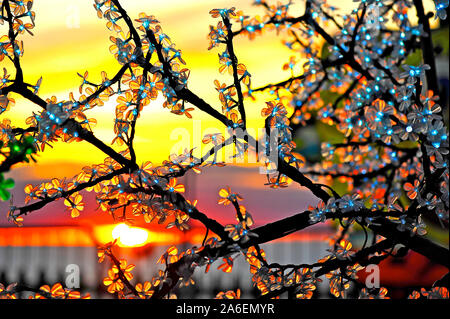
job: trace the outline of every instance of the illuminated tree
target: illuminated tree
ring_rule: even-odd
[[[9,30],[0,40],[0,60],[11,60],[15,71],[4,69],[0,84],[0,103],[2,113],[12,108],[14,101],[11,96],[17,94],[43,109],[27,118],[28,128],[16,128],[6,119],[0,124],[3,146],[32,138],[33,146],[40,152],[56,141],[73,142],[86,141],[107,155],[103,163],[86,167],[76,177],[25,186],[26,204],[11,203],[7,218],[21,226],[24,216],[62,199],[72,217],[76,218],[85,208],[82,190],[94,191],[99,208],[120,219],[144,218],[146,222],[162,221],[183,231],[191,218],[203,224],[208,232],[201,246],[182,251],[173,246],[158,260],[166,269],[144,283],[133,283],[133,266],[113,255],[114,242],[99,248],[99,261],[110,259],[112,266],[103,282],[109,292],[121,297],[152,298],[172,297],[175,287],[192,284],[194,270],[216,265],[225,272],[232,272],[234,258],[242,254],[249,265],[253,283],[264,297],[311,298],[318,282],[326,276],[330,281],[330,291],[334,296],[345,298],[351,282],[358,286],[360,298],[386,298],[390,293],[384,288],[369,288],[357,280],[356,273],[370,264],[377,264],[390,256],[404,256],[410,249],[441,265],[449,267],[449,250],[426,237],[425,219],[436,219],[448,230],[448,135],[439,101],[439,90],[430,18],[445,19],[448,1],[435,0],[435,12],[426,14],[421,0],[389,1],[368,0],[359,2],[349,15],[337,15],[335,8],[321,0],[306,0],[303,15],[295,16],[289,10],[291,1],[274,5],[262,0],[254,1],[266,13],[261,17],[250,17],[234,8],[214,9],[209,12],[218,21],[209,31],[210,49],[219,50],[219,71],[230,75],[230,83],[214,82],[222,108],[208,104],[188,86],[190,70],[184,68],[181,52],[164,32],[156,17],[142,13],[133,20],[117,0],[95,0],[94,7],[99,18],[104,19],[112,35],[110,50],[120,66],[112,78],[103,71],[101,84],[90,82],[88,70],[83,74],[78,97],[72,92],[67,100],[59,101],[54,97],[45,100],[39,96],[40,79],[34,84],[25,83],[20,61],[24,53],[20,35],[33,29],[35,16],[31,0],[3,0],[0,21]],[[234,156],[243,156],[249,152],[256,152],[267,174],[267,187],[282,188],[297,182],[321,200],[317,207],[260,227],[253,227],[253,218],[242,204],[243,198],[225,186],[219,193],[219,204],[232,206],[236,212],[236,224],[222,225],[183,196],[186,187],[176,180],[191,170],[199,173],[204,166],[224,166],[215,156],[224,148],[232,148]],[[137,158],[134,146],[137,122],[143,109],[161,94],[164,98],[164,107],[189,121],[194,111],[207,113],[228,129],[227,137],[218,133],[205,135],[202,142],[211,145],[211,150],[197,158],[192,150],[172,155],[158,167]],[[274,30],[288,36],[284,42],[294,54],[287,63],[279,62],[283,69],[292,71],[292,76],[284,81],[256,88],[251,85],[251,70],[238,60],[234,46],[236,37],[256,38]],[[281,264],[267,260],[260,245],[328,220],[340,222],[329,251],[314,264]],[[296,152],[295,130],[316,122],[333,132],[331,141],[322,143],[321,161],[314,163]],[[93,135],[92,127],[97,121],[88,117],[87,112],[109,100],[116,100],[113,147]],[[255,98],[262,91],[271,93],[272,99],[261,105],[266,134],[258,139],[247,132],[246,100]],[[38,297],[81,297],[58,284],[36,289],[19,285],[0,287],[0,295],[9,296],[20,290],[33,290]],[[448,273],[432,286],[412,293],[409,298],[448,297]],[[356,250],[348,240],[348,234],[358,226],[365,234],[364,244]],[[218,293],[217,298],[235,298],[240,296],[240,290]],[[409,57],[420,54],[423,61],[415,65],[408,65]],[[304,60],[303,74],[294,76],[294,67]],[[420,23],[416,27],[410,20],[414,13]],[[373,234],[374,241],[369,242],[369,233]]]

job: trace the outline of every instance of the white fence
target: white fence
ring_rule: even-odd
[[[4,283],[21,282],[33,286],[60,282],[64,285],[67,274],[65,271],[68,264],[76,264],[80,270],[80,283],[82,292],[90,292],[93,298],[105,298],[109,297],[102,286],[102,279],[106,276],[108,261],[100,265],[97,261],[97,252],[95,247],[0,247],[0,282]],[[180,290],[180,297],[188,298],[212,298],[219,291],[241,288],[243,298],[252,298],[256,295],[251,283],[251,277],[248,264],[244,260],[243,256],[239,256],[235,261],[232,273],[225,273],[217,269],[220,264],[220,260],[212,265],[209,272],[205,274],[204,267],[196,270],[194,277],[196,287]],[[312,241],[296,241],[265,244],[261,246],[265,251],[268,262],[286,263],[312,263],[323,257],[328,247],[326,242]],[[168,247],[163,246],[157,246],[147,254],[142,256],[118,256],[126,258],[131,263],[135,264],[133,283],[142,282],[151,279],[152,275],[165,266],[155,264]],[[322,298],[327,296],[325,279],[319,291]]]

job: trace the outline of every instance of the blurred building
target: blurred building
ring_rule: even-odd
[[[0,228],[0,282],[6,284],[18,282],[34,287],[59,282],[65,286],[66,279],[70,272],[66,270],[69,265],[76,265],[80,271],[80,290],[84,293],[89,292],[93,298],[112,298],[101,282],[106,275],[110,263],[106,259],[102,264],[98,263],[96,247],[88,234],[80,228],[63,227]],[[251,282],[251,276],[248,265],[242,255],[236,258],[232,273],[225,273],[216,268],[222,263],[218,261],[212,265],[208,273],[204,273],[205,267],[197,269],[194,275],[195,286],[184,288],[178,291],[179,298],[212,298],[220,291],[241,288],[243,298],[252,298],[258,295]],[[294,236],[288,241],[284,240],[262,245],[269,261],[275,261],[281,264],[286,263],[312,263],[322,257],[328,247],[324,239],[325,233],[309,233],[301,236]],[[170,243],[155,245],[150,243],[141,247],[131,248],[121,248],[117,255],[118,258],[125,258],[128,262],[137,265],[133,272],[134,276],[132,283],[143,282],[151,279],[158,269],[163,269],[163,265],[157,264],[158,259],[170,245]],[[193,244],[186,242],[173,243],[181,250],[190,248]],[[327,288],[324,284],[321,293],[325,295]],[[20,297],[27,297],[26,292]]]

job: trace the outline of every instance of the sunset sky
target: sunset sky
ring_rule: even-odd
[[[36,19],[35,36],[23,35],[25,54],[22,61],[26,81],[34,84],[42,74],[43,80],[39,96],[46,98],[55,95],[59,100],[66,99],[72,90],[77,98],[81,80],[76,73],[83,73],[88,69],[91,81],[100,81],[100,71],[105,70],[111,78],[120,67],[109,51],[110,41],[109,36],[114,34],[105,27],[105,20],[98,19],[92,5],[93,1],[77,1],[69,0],[51,1],[39,0],[35,2]],[[244,1],[145,1],[121,1],[132,18],[137,18],[140,11],[155,15],[161,22],[163,29],[182,52],[183,57],[191,71],[189,88],[214,106],[220,109],[220,105],[213,83],[214,79],[231,82],[232,77],[220,75],[218,71],[218,57],[219,49],[207,50],[209,25],[217,23],[208,13],[211,8],[231,6],[235,5],[249,13],[262,11],[251,6],[249,1],[243,6]],[[162,108],[162,99],[158,99],[145,108],[137,126],[136,147],[140,161],[150,160],[157,163],[167,158],[173,145],[177,142],[177,134],[171,141],[171,134],[174,129],[184,128],[193,133],[193,127],[201,122],[201,137],[211,126],[213,133],[224,129],[221,123],[195,109],[192,114],[195,121],[191,121],[183,116],[177,116]],[[237,40],[236,49],[239,61],[247,65],[255,86],[264,84],[267,78],[273,81],[282,80],[289,77],[290,73],[281,71],[281,66],[290,58],[290,51],[281,44],[281,38],[274,33],[251,42],[243,38]],[[39,166],[45,167],[62,162],[67,166],[72,163],[77,166],[101,162],[105,156],[87,143],[82,142],[77,144],[55,143],[54,148],[39,155]],[[115,97],[104,106],[89,111],[87,115],[97,119],[98,123],[94,130],[96,136],[109,144],[114,137],[113,122]],[[24,126],[24,119],[39,108],[16,97],[16,106],[13,112],[2,116],[8,116],[16,126]],[[260,111],[264,102],[255,103],[247,102],[250,127],[261,127]],[[41,177],[50,177],[43,168],[34,173]]]
[[[45,99],[54,95],[60,100],[67,99],[70,91],[79,98],[78,87],[82,80],[76,75],[89,70],[89,81],[100,82],[100,71],[106,71],[111,78],[121,67],[109,52],[110,42],[109,37],[115,34],[106,28],[104,20],[98,19],[91,0],[36,0],[32,9],[36,12],[36,27],[32,30],[35,36],[22,35],[25,52],[21,61],[26,82],[34,84],[42,74],[43,80],[39,95]],[[216,24],[218,20],[211,17],[208,12],[214,8],[235,7],[249,15],[264,14],[262,8],[251,6],[252,0],[198,0],[194,1],[172,0],[159,1],[151,0],[132,1],[122,0],[122,4],[134,21],[141,11],[156,16],[160,21],[164,31],[182,52],[183,57],[191,71],[188,87],[219,110],[220,104],[213,82],[217,78],[222,82],[231,83],[232,77],[218,74],[218,54],[224,48],[208,51],[208,39],[209,25]],[[184,129],[198,143],[205,133],[225,132],[221,123],[198,110],[192,112],[193,120],[172,114],[162,107],[162,98],[145,107],[138,122],[135,143],[139,162],[150,161],[157,163],[167,159],[178,138],[174,131]],[[73,177],[84,166],[103,162],[105,155],[86,142],[66,144],[58,141],[37,156],[38,163],[14,169],[8,174],[18,182],[18,186],[13,190],[18,201],[22,198],[24,183],[57,177]],[[290,77],[290,71],[282,71],[282,65],[287,62],[292,54],[288,48],[282,45],[283,36],[272,32],[251,41],[241,36],[236,39],[235,48],[239,62],[245,64],[252,76],[253,87],[284,80]],[[264,184],[264,176],[258,173],[257,167],[253,166],[244,170],[229,168],[216,172],[210,177],[199,177],[197,194],[209,190],[217,191],[223,185],[237,186],[237,190],[254,199],[255,209],[260,209],[267,218],[278,206],[269,198],[258,191],[271,192]],[[115,97],[104,106],[95,108],[87,113],[88,117],[95,117],[99,122],[94,129],[95,135],[109,145],[114,137],[113,126]],[[297,197],[300,186],[293,185],[289,189],[270,193],[284,198],[283,214],[291,214],[316,202],[305,190]],[[33,111],[38,112],[40,108],[14,95],[16,106],[10,111],[0,115],[0,120],[6,117],[11,119],[14,126],[25,127],[25,120]],[[269,97],[259,93],[257,101],[246,100],[248,126],[256,130],[264,125],[260,111]],[[348,0],[339,2],[343,12],[350,12],[358,3]],[[303,0],[292,6],[292,14],[299,15],[303,14]],[[217,193],[205,200],[204,205],[212,208],[215,204]],[[10,73],[14,74],[13,67],[4,60],[1,67],[7,67]],[[6,33],[6,25],[0,27],[1,33]],[[429,0],[425,8],[430,8],[433,4]]]
[[[36,26],[33,30],[34,36],[26,34],[21,37],[24,42],[25,53],[22,62],[25,79],[28,83],[34,83],[43,75],[40,96],[46,98],[54,95],[60,100],[67,99],[70,91],[77,97],[81,79],[75,74],[89,71],[91,81],[100,82],[100,72],[105,70],[111,78],[120,67],[109,51],[111,31],[106,28],[105,21],[97,18],[92,1],[58,0],[36,0],[33,8],[36,13]],[[164,31],[182,52],[183,57],[191,71],[190,75],[189,88],[219,110],[220,104],[213,84],[214,78],[230,84],[233,79],[227,75],[220,75],[218,71],[218,48],[207,51],[209,26],[218,22],[209,15],[209,9],[235,6],[249,15],[264,14],[262,9],[251,5],[252,1],[237,1],[210,0],[190,1],[176,0],[158,1],[150,0],[138,1],[122,0],[122,5],[134,20],[140,12],[155,15],[160,21]],[[158,99],[145,108],[137,126],[136,147],[139,161],[161,162],[168,156],[180,137],[175,133],[184,128],[196,142],[206,133],[225,131],[222,124],[197,110],[192,112],[194,121],[182,116],[177,116],[162,108],[162,99]],[[289,60],[292,52],[281,43],[283,37],[272,32],[251,41],[243,37],[237,37],[235,45],[239,62],[245,64],[252,76],[253,88],[289,78],[290,72],[281,70],[282,65]],[[65,169],[59,168],[56,174],[74,174],[84,165],[102,162],[105,155],[87,143],[67,144],[57,142],[53,148],[39,155],[39,170],[33,169],[28,172],[36,177],[50,178],[55,174],[54,165],[64,165]],[[105,105],[89,111],[87,115],[97,119],[98,123],[94,130],[96,136],[108,144],[114,138],[113,119],[116,96]],[[0,118],[9,117],[16,126],[25,126],[24,120],[40,108],[14,95],[17,103],[12,112],[3,113]],[[250,128],[256,129],[263,126],[260,111],[268,97],[260,93],[256,102],[246,101],[246,105]],[[343,12],[348,12],[358,4],[349,0],[339,2]],[[291,8],[293,14],[303,12],[303,0]],[[1,62],[13,73],[11,65]]]

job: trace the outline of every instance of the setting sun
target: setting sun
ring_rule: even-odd
[[[149,237],[149,233],[146,229],[135,227],[131,227],[123,223],[118,225],[113,229],[112,234],[113,239],[118,239],[119,245],[124,246],[132,247],[136,247],[145,245],[148,241]]]
[[[149,244],[160,245],[172,244],[181,242],[183,239],[181,235],[173,231],[155,231],[140,227],[130,226],[124,223],[118,224],[109,224],[96,226],[93,231],[93,234],[96,240],[101,244],[105,244],[113,241],[117,238],[117,245],[124,248],[129,247],[142,247]],[[194,236],[197,240],[199,236]],[[197,235],[197,231],[193,233]]]

